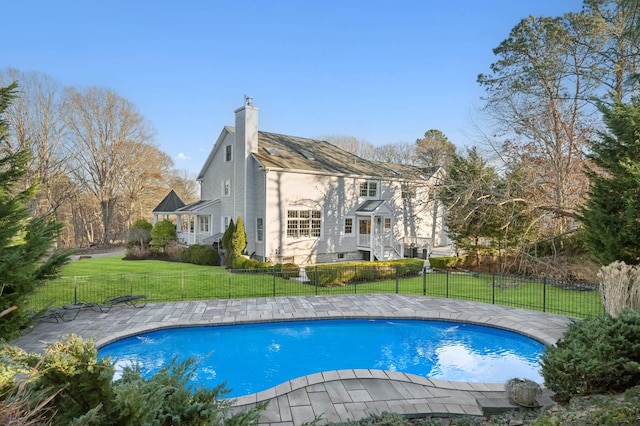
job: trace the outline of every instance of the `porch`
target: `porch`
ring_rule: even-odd
[[[396,237],[393,232],[393,210],[385,200],[370,200],[363,203],[356,212],[357,228],[357,249],[369,254],[369,260],[384,260],[401,259],[404,255],[404,247]]]

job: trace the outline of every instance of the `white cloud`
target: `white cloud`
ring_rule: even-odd
[[[192,158],[181,152],[177,154],[177,159],[182,161],[186,160],[190,160]]]

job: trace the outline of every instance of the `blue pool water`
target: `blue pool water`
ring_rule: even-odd
[[[225,381],[231,391],[229,396],[234,397],[262,391],[297,377],[319,372],[343,369],[377,369],[405,372],[436,379],[473,382],[502,383],[513,377],[526,378],[542,383],[538,364],[544,345],[523,335],[498,329],[468,324],[438,321],[412,320],[317,320],[165,329],[146,333],[119,340],[99,349],[99,357],[111,356],[116,362],[117,370],[137,362],[145,375],[149,376],[171,361],[177,353],[181,359],[193,356],[201,362],[192,383],[212,388]]]

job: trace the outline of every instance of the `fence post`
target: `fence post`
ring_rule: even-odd
[[[358,293],[357,292],[357,281],[356,277],[358,276],[357,273],[357,266],[353,265],[355,266],[354,280],[353,278],[352,284],[354,289],[354,294]]]
[[[495,304],[495,273],[493,273],[492,276],[492,304]]]
[[[231,299],[231,277],[230,272],[227,272],[228,276],[228,299]]]
[[[358,266],[356,265],[354,265],[354,277],[353,282],[354,290],[354,294],[356,294],[357,290],[357,284],[358,270],[357,272]]]
[[[184,270],[182,270],[181,273],[181,298],[183,302],[184,300]]]
[[[422,275],[423,279],[423,296],[426,296],[426,275],[427,277],[426,267],[423,267],[423,271]]]
[[[133,295],[133,274],[134,273],[130,272],[130,290],[129,294],[132,295]]]
[[[546,277],[543,277],[543,312],[546,312],[546,288],[547,282]]]
[[[395,267],[395,272],[396,290],[396,294],[399,294],[399,267],[397,264]]]
[[[272,268],[273,274],[272,273],[273,289],[273,297],[276,297],[276,275],[275,264]]]
[[[316,297],[318,294],[318,280],[319,276],[318,271],[318,267],[316,264],[315,269],[315,275],[314,279],[315,283],[314,282],[315,292]]]
[[[445,298],[449,298],[449,271],[448,268],[445,272],[446,281],[445,290]]]
[[[74,295],[74,302],[72,303],[76,304],[77,302],[77,283],[76,278],[78,278],[74,275],[73,279]]]

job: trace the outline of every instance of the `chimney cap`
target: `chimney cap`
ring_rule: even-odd
[[[244,95],[245,105],[246,106],[253,106],[253,97],[247,96],[249,95]]]

